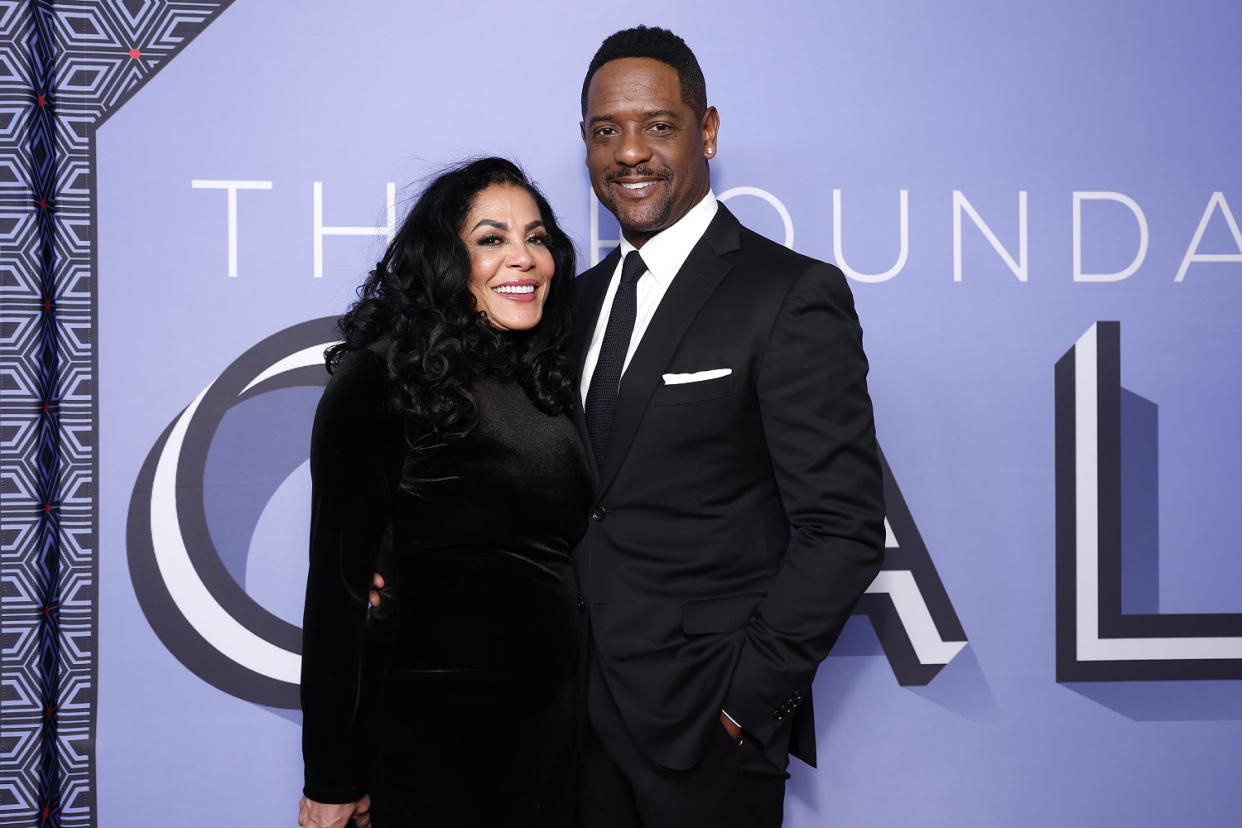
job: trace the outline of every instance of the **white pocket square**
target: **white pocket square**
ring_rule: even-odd
[[[685,384],[717,379],[732,374],[732,368],[720,368],[688,373],[666,373],[662,375],[663,383],[667,385]]]

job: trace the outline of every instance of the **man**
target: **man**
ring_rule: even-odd
[[[592,519],[576,560],[592,627],[588,696],[590,727],[583,792],[587,828],[690,828],[694,826],[778,826],[781,820],[788,753],[814,763],[811,681],[859,597],[880,568],[883,540],[883,501],[861,335],[847,284],[839,269],[788,250],[745,229],[711,193],[709,161],[717,156],[718,112],[707,105],[703,72],[682,39],[663,29],[640,27],[609,36],[590,64],[583,85],[581,130],[593,189],[622,227],[621,247],[576,280],[578,333],[569,353],[581,370],[582,426],[599,476]]]

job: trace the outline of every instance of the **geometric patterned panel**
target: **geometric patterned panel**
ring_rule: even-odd
[[[97,531],[96,310],[93,193],[96,129],[231,3],[119,0],[54,3],[47,0],[0,0],[0,515],[0,822],[0,826],[95,826],[94,772]]]

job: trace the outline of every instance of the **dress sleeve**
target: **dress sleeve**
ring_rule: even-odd
[[[304,613],[301,688],[305,796],[322,803],[351,803],[367,792],[366,717],[362,667],[367,621],[367,590],[389,519],[391,447],[386,445],[392,423],[384,408],[386,381],[380,360],[369,352],[351,352],[342,359],[318,406],[312,432],[310,456],[312,495],[309,564]]]

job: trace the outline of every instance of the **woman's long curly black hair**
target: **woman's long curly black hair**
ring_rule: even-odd
[[[561,349],[572,327],[568,293],[576,265],[572,242],[559,226],[546,199],[515,164],[503,158],[489,157],[464,162],[441,172],[421,194],[377,265],[358,290],[358,300],[337,323],[344,340],[324,355],[330,372],[348,351],[371,350],[384,360],[392,391],[389,406],[422,432],[444,441],[462,438],[475,427],[478,411],[470,389],[475,380],[484,376],[517,381],[540,410],[553,415],[572,406],[574,390],[569,367]],[[493,184],[523,187],[535,200],[547,233],[555,268],[538,326],[527,332],[502,332],[489,323],[469,287],[471,266],[468,250],[458,234],[477,194]]]

